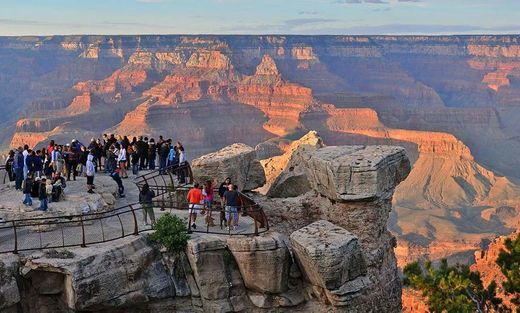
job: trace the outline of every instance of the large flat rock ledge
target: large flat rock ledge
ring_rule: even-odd
[[[406,178],[412,167],[403,147],[392,146],[329,146],[312,151],[296,151],[284,170],[273,184],[268,193],[272,197],[291,197],[300,195],[312,189],[334,201],[342,202],[368,200],[379,198],[387,199],[391,198],[395,187]]]

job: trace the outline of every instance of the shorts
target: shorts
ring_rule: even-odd
[[[225,214],[226,220],[228,220],[229,222],[230,218],[231,218],[236,221],[238,220],[238,212],[237,207],[226,206],[225,209]]]
[[[189,214],[197,214],[199,210],[203,208],[203,205],[199,204],[190,204],[189,207]]]

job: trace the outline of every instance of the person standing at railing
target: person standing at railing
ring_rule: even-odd
[[[220,185],[218,192],[220,199],[221,203],[220,222],[220,226],[221,230],[223,227],[223,223],[227,224],[227,221],[225,215],[225,210],[226,202],[224,196],[225,193],[228,189],[228,185],[231,184],[231,178],[227,177]]]
[[[140,202],[143,209],[143,212],[145,225],[149,225],[147,217],[148,215],[150,218],[151,224],[153,229],[155,222],[155,216],[153,208],[153,199],[155,195],[154,191],[150,189],[148,184],[144,184],[141,191],[139,195],[139,202]]]
[[[198,183],[195,183],[192,189],[188,192],[187,198],[189,205],[189,209],[190,219],[191,223],[192,221],[191,228],[196,229],[196,224],[197,214],[199,210],[203,207],[203,203],[204,199]]]
[[[211,180],[207,180],[202,191],[203,196],[204,200],[205,208],[207,210],[206,223],[209,227],[214,226],[212,214],[212,209],[214,198],[214,186],[212,181]]]
[[[168,158],[167,167],[178,165],[177,151],[177,147],[171,145],[171,141],[169,138],[168,143],[168,145],[167,145],[169,149]]]
[[[164,174],[164,170],[166,169],[168,162],[170,151],[170,146],[168,142],[169,141],[163,141],[158,149],[159,153],[160,171],[161,174]]]
[[[232,227],[235,231],[238,226],[238,208],[240,205],[240,195],[233,184],[228,184],[228,190],[224,193],[225,203],[226,201],[225,213],[228,226],[228,231],[230,231]]]
[[[178,156],[177,158],[179,163],[178,162],[179,167],[181,167],[177,172],[178,179],[181,184],[185,184],[186,182],[186,168],[188,164],[185,150],[183,146],[179,141],[176,146],[177,150]]]

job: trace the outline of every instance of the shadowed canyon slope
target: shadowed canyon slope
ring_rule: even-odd
[[[191,158],[213,151],[235,142],[258,145],[264,159],[281,153],[284,147],[310,130],[317,130],[326,144],[397,144],[405,147],[414,164],[411,175],[397,188],[390,228],[399,238],[398,256],[401,264],[426,254],[433,258],[448,256],[467,261],[486,239],[511,232],[520,220],[520,158],[520,86],[520,36],[401,36],[73,36],[69,37],[45,37],[0,38],[0,87],[2,142],[5,148],[26,142],[35,146],[51,138],[61,140],[77,137],[84,141],[105,131],[129,134],[165,135],[183,141]]]

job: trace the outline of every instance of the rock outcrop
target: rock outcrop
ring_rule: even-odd
[[[237,262],[239,268],[245,285],[249,290],[260,293],[277,294],[287,291],[288,287],[290,260],[290,253],[288,248],[284,241],[286,239],[280,234],[274,233],[267,236],[263,236],[252,238],[229,238],[227,242],[229,249]],[[271,273],[271,275],[258,275],[258,273]]]
[[[240,190],[252,190],[262,186],[265,182],[265,173],[260,163],[256,158],[256,153],[254,149],[244,144],[234,144],[218,151],[201,157],[192,161],[192,168],[194,179],[198,182],[203,183],[208,180],[212,181],[215,179],[223,180],[229,176],[232,182],[238,186]]]
[[[29,260],[22,269],[23,278],[27,280],[38,295],[52,295],[59,296],[63,301],[62,310],[91,311],[114,309],[120,307],[128,307],[154,299],[158,299],[175,296],[175,287],[172,280],[167,274],[164,267],[153,248],[148,246],[144,237],[118,240],[114,245],[101,245],[96,248],[84,249],[74,249],[72,257],[58,258],[51,258],[44,254],[42,257]],[[30,307],[38,305],[38,301],[26,299],[25,306]]]
[[[345,310],[362,307],[366,310],[376,308],[380,311],[392,311],[400,309],[400,300],[394,300],[401,297],[401,288],[395,256],[393,249],[396,245],[396,240],[387,229],[389,214],[392,208],[392,198],[395,187],[410,173],[410,163],[403,148],[387,146],[332,146],[316,149],[295,149],[285,169],[273,183],[268,194],[271,198],[258,197],[257,202],[262,203],[271,223],[276,230],[287,234],[296,231],[291,237],[294,246],[293,237],[299,238],[316,236],[317,246],[335,228],[345,241],[359,242],[361,257],[354,250],[350,256],[355,264],[352,269],[352,281],[342,281],[343,287],[332,284],[325,290],[315,271],[306,268],[320,268],[316,262],[303,266],[313,279],[309,279],[317,288],[312,289],[311,294],[325,302],[343,306]],[[303,255],[308,261],[308,254],[317,249],[308,248]],[[298,230],[310,224],[309,230]],[[359,266],[357,277],[353,268]],[[320,220],[326,220],[316,224],[311,224]],[[345,261],[350,258],[342,256]],[[298,235],[303,231],[306,235]]]
[[[405,156],[405,150],[399,147],[365,146],[344,146],[342,147],[326,147],[310,152],[302,148],[293,154],[284,171],[277,177],[268,193],[269,196],[276,197],[298,196],[304,194],[311,188],[334,201],[346,201],[363,200],[388,197],[385,193],[393,194],[396,182],[403,181],[410,171],[410,162]]]
[[[266,159],[260,161],[264,169],[266,177],[266,183],[260,191],[263,193],[267,192],[271,186],[271,184],[281,173],[287,166],[293,154],[301,147],[302,150],[314,150],[320,148],[324,146],[323,141],[315,130],[310,132],[298,140],[292,142],[283,154]]]
[[[318,294],[323,295],[325,301],[335,306],[346,306],[369,284],[369,280],[366,276],[366,267],[357,237],[342,228],[323,220],[307,226],[291,234],[290,238],[295,256],[304,274]]]
[[[21,298],[16,278],[18,275],[19,265],[19,261],[18,257],[14,256],[9,256],[0,258],[0,312],[4,313],[13,313],[17,312],[17,304],[20,302]]]

